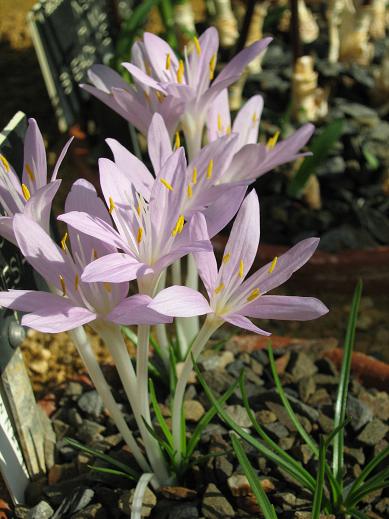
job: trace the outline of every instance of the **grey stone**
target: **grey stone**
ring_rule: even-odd
[[[64,394],[65,396],[74,397],[79,397],[83,392],[83,387],[81,383],[75,382],[69,382],[65,390]]]
[[[186,400],[183,405],[184,411],[184,413],[186,420],[197,423],[202,417],[205,413],[205,410],[203,406],[199,401],[193,400]]]
[[[83,420],[82,425],[78,428],[77,432],[77,436],[80,441],[85,443],[89,443],[93,442],[97,440],[103,440],[101,434],[105,429],[105,427],[93,421],[89,420]]]
[[[210,371],[206,371],[202,374],[206,382],[211,389],[213,391],[220,395],[220,394],[225,392],[234,382],[236,379],[224,370],[214,370]]]
[[[14,511],[14,515],[15,519],[27,519],[29,511],[29,508],[23,505],[16,505]]]
[[[103,519],[107,518],[108,519],[103,507],[102,504],[98,503],[94,503],[79,511],[75,513],[71,516],[71,519]]]
[[[141,517],[149,517],[157,501],[155,494],[147,487],[143,497],[142,504],[141,513]],[[132,506],[134,494],[134,489],[121,494],[118,501],[118,507],[122,512],[125,515],[130,517],[132,513]]]
[[[310,396],[313,395],[316,389],[316,385],[315,381],[313,377],[303,377],[299,382],[298,387],[300,398],[305,402],[307,402]]]
[[[95,390],[93,390],[85,393],[80,396],[77,402],[80,409],[87,414],[95,417],[99,417],[102,412],[103,408],[103,403],[101,398]]]
[[[357,103],[350,103],[344,100],[343,104],[340,107],[345,114],[350,116],[358,122],[363,125],[374,127],[379,123],[379,118],[376,111],[364,105]]]
[[[357,438],[361,443],[371,446],[375,445],[379,442],[384,439],[389,429],[389,426],[385,424],[379,419],[374,419],[369,423],[367,424]]]
[[[283,425],[279,422],[274,422],[276,423],[272,423],[264,425],[264,429],[274,438],[279,439],[288,437],[289,433],[288,429]]]
[[[199,359],[199,364],[204,368],[202,369],[209,371],[216,370],[223,370],[227,366],[234,361],[234,354],[230,351],[223,351],[225,352],[215,354],[213,351],[209,350],[202,354],[200,361]]]
[[[47,502],[42,500],[37,505],[30,509],[27,515],[27,519],[49,519],[53,516],[54,512],[53,508]]]
[[[218,519],[231,518],[235,516],[235,513],[233,508],[229,502],[220,491],[212,482],[207,487],[204,494],[202,502],[202,509],[201,509],[203,516],[207,519]]]
[[[250,428],[252,425],[251,421],[248,415],[246,410],[243,406],[237,405],[230,405],[225,407],[226,412],[235,423],[241,427]]]
[[[82,423],[83,420],[79,412],[73,407],[68,410],[67,417],[67,419],[70,425],[74,427],[79,427]]]
[[[167,519],[199,519],[199,514],[198,509],[196,505],[188,503],[182,503],[173,507],[168,514]]]
[[[292,377],[293,382],[297,382],[304,378],[314,375],[317,371],[317,367],[308,355],[303,352],[299,352],[296,357],[292,361],[292,367],[290,370]]]
[[[356,431],[360,430],[362,427],[372,420],[373,416],[372,409],[366,404],[357,398],[351,395],[348,395],[347,406],[347,416],[351,418],[351,424],[352,428]]]
[[[360,465],[364,465],[365,461],[365,455],[362,448],[356,449],[358,448],[351,448],[346,446],[345,445],[344,450],[345,455],[354,460]]]

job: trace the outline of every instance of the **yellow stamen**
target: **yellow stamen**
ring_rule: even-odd
[[[184,74],[184,64],[183,60],[179,60],[179,63],[177,71],[177,82],[181,84],[183,82]]]
[[[158,91],[155,91],[155,94],[157,98],[160,103],[163,103],[166,97],[165,95]]]
[[[27,201],[30,199],[31,195],[29,190],[27,186],[23,183],[21,187],[22,187],[22,191],[25,199]]]
[[[223,131],[222,130],[222,119],[220,114],[218,114],[217,117],[217,127],[219,132]]]
[[[187,191],[187,195],[190,200],[192,198],[193,192],[191,184],[188,184]]]
[[[35,176],[29,164],[25,164],[25,169],[31,181],[34,182],[35,180]]]
[[[226,130],[226,134],[229,135],[231,134],[231,127],[229,124]]]
[[[62,290],[62,294],[64,297],[67,293],[67,291],[65,281],[63,276],[61,274],[59,277]]]
[[[213,166],[213,162],[212,158],[209,162],[207,169],[207,173],[206,177],[207,179],[211,179],[212,178]]]
[[[216,64],[216,52],[212,57],[209,64],[209,79],[212,81],[214,77],[214,73]]]
[[[111,215],[113,211],[116,207],[112,197],[109,197],[109,212]]]
[[[149,63],[146,63],[145,66],[146,74],[150,76],[152,75],[152,71],[151,66]]]
[[[250,302],[251,302],[257,298],[260,294],[260,290],[257,288],[253,290],[247,298],[247,301]]]
[[[252,122],[255,123],[258,121],[258,118],[255,112],[252,114]]]
[[[67,243],[68,234],[66,231],[65,233],[61,240],[61,245],[62,249],[66,252],[67,250],[67,246],[66,241]]]
[[[192,183],[195,185],[197,182],[197,169],[198,168],[194,167],[192,175]]]
[[[173,188],[165,179],[161,178],[160,177],[160,181],[168,190],[173,191]]]
[[[272,150],[275,146],[278,140],[280,133],[278,130],[273,136],[274,137],[269,138],[269,139],[266,146],[268,150]]]
[[[178,149],[179,148],[181,143],[180,142],[180,136],[178,130],[175,134],[175,149]]]
[[[151,99],[149,94],[145,91],[144,92],[144,96],[148,104],[152,103],[151,102]]]
[[[98,257],[98,255],[96,249],[93,248],[92,251],[92,256],[95,261]]]
[[[137,242],[139,245],[142,239],[143,233],[143,228],[141,227],[139,227],[137,235]]]
[[[7,173],[11,170],[9,163],[5,157],[4,155],[0,154],[0,160],[2,163]]]
[[[170,53],[167,53],[166,56],[166,61],[165,66],[166,70],[169,70],[171,66],[171,58]]]
[[[232,254],[228,253],[224,255],[222,261],[223,264],[227,264],[230,260],[231,255]]]
[[[218,287],[215,288],[215,293],[218,294],[223,290],[225,285],[222,283],[220,283]]]
[[[200,43],[197,37],[195,35],[193,39],[194,40],[194,44],[198,55],[200,56],[201,54],[201,48]]]
[[[113,292],[112,291],[112,287],[111,283],[105,282],[103,282],[103,286],[105,290],[109,293]]]
[[[278,259],[278,258],[276,255],[272,261],[271,266],[269,268],[268,273],[271,274],[274,270],[276,266]]]
[[[79,276],[76,272],[74,283],[75,290],[77,291],[79,286]]]
[[[174,237],[182,232],[184,224],[184,216],[182,215],[180,215],[178,219],[175,227],[172,232],[172,236]]]
[[[240,278],[243,278],[244,274],[244,264],[243,260],[240,260],[239,269],[238,273]]]

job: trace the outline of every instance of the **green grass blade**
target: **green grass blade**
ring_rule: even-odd
[[[148,424],[144,418],[142,416],[143,422],[147,430],[150,434],[158,443],[162,451],[165,451],[173,463],[175,462],[176,454],[175,456],[175,451],[164,438],[160,437],[154,429]]]
[[[292,179],[287,190],[289,196],[296,197],[300,195],[306,184],[310,176],[327,156],[329,151],[339,139],[343,130],[343,122],[340,120],[335,120],[328,125],[323,131],[312,140],[312,143],[309,148],[313,155],[304,158],[304,160],[300,167]]]
[[[323,496],[324,486],[324,482],[326,463],[326,443],[322,438],[319,447],[319,460],[318,471],[316,479],[315,489],[313,498],[312,513],[312,519],[319,519],[320,517]]]
[[[162,415],[159,404],[157,400],[154,385],[152,379],[149,379],[149,388],[150,398],[153,408],[156,417],[160,427],[169,445],[173,448],[173,438],[171,433],[163,416]]]
[[[345,421],[348,390],[350,375],[352,353],[355,340],[355,333],[359,307],[362,291],[362,281],[358,281],[354,294],[350,313],[349,317],[344,345],[344,350],[336,402],[335,408],[334,427],[336,429]],[[338,482],[341,488],[343,488],[344,440],[344,430],[341,428],[334,438],[333,447],[333,458],[332,465],[335,478]]]
[[[111,465],[116,467],[130,476],[135,479],[139,478],[140,474],[135,471],[125,464],[112,457],[101,452],[97,450],[86,446],[71,438],[66,437],[65,441],[68,445],[85,453],[95,457]]]
[[[363,469],[352,485],[348,493],[348,498],[347,496],[346,502],[349,497],[351,498],[355,491],[356,492],[366,479],[371,472],[383,462],[385,458],[389,456],[389,446],[388,446],[379,453],[371,460],[368,463]]]
[[[352,517],[356,519],[369,519],[371,518],[362,512],[356,510],[352,510],[348,512],[351,516]]]
[[[244,450],[235,434],[232,432],[231,437],[233,447],[239,462],[242,467],[257,501],[258,505],[261,509],[265,519],[278,519],[273,506],[270,502],[258,479],[258,477],[250,463]]]
[[[88,466],[92,471],[107,474],[123,477],[129,479],[133,481],[137,481],[138,477],[136,478],[122,471],[114,469],[104,467],[88,465]]]
[[[351,500],[347,503],[349,507],[353,507],[362,499],[369,494],[377,490],[389,487],[389,479],[385,479],[384,481],[378,481],[373,484],[366,484],[361,487],[353,496]]]

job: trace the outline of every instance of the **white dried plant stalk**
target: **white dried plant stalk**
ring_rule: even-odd
[[[308,44],[311,43],[317,39],[319,35],[319,28],[314,16],[310,9],[307,6],[304,0],[299,0],[298,3],[299,23],[300,35],[301,41]]]
[[[353,11],[350,9],[344,9],[341,16],[341,24],[339,30],[339,61],[355,63],[362,65],[369,65],[372,59],[374,51],[373,45],[370,41],[370,29],[372,17],[370,6],[359,6]]]
[[[236,42],[239,36],[237,20],[231,6],[231,0],[214,0],[215,15],[214,24],[218,31],[220,40],[220,45],[225,48],[232,47]]]
[[[175,27],[177,28],[179,35],[179,39],[180,47],[184,47],[193,37],[196,33],[194,18],[194,14],[191,2],[188,0],[180,0],[177,2],[175,2],[173,10],[173,15]]]

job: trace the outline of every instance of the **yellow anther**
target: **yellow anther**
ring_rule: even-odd
[[[170,53],[167,53],[166,56],[166,61],[165,66],[166,70],[169,70],[171,66],[171,58]]]
[[[175,134],[175,149],[178,149],[180,146],[181,145],[180,140],[180,136],[178,130]]]
[[[35,176],[29,164],[26,163],[25,165],[25,169],[27,174],[32,182],[36,181],[35,180]]]
[[[228,253],[224,255],[222,261],[223,264],[227,264],[230,260],[231,256],[231,253]]]
[[[191,199],[193,195],[192,185],[190,184],[188,184],[187,191],[187,195],[189,199]]]
[[[274,137],[269,138],[269,139],[266,146],[268,150],[272,150],[275,146],[278,140],[280,133],[278,130],[273,136]]]
[[[180,215],[178,219],[175,227],[172,232],[172,236],[174,237],[182,232],[184,224],[184,216],[182,215]]]
[[[269,268],[268,273],[271,274],[274,270],[276,266],[278,259],[278,258],[279,257],[275,256]]]
[[[217,117],[217,127],[219,132],[223,131],[222,130],[222,119],[220,114],[218,114]]]
[[[247,298],[247,301],[250,302],[251,302],[257,298],[260,294],[260,290],[257,288],[253,290]]]
[[[9,163],[5,157],[4,155],[0,154],[0,160],[2,163],[7,173],[11,170]]]
[[[143,233],[143,228],[141,227],[139,227],[137,234],[137,242],[139,245],[142,239]]]
[[[239,266],[239,270],[238,273],[240,278],[243,278],[244,274],[244,264],[243,260],[240,260]]]
[[[59,278],[62,291],[62,295],[64,296],[68,293],[67,292],[65,281],[63,276],[61,275],[60,274]]]
[[[222,283],[221,282],[218,286],[218,287],[215,288],[215,293],[218,294],[223,290],[225,285]]]
[[[192,175],[192,183],[195,185],[197,182],[197,169],[198,168],[194,167]]]
[[[216,52],[212,57],[209,64],[209,79],[212,81],[214,77],[214,73],[216,64]]]
[[[93,248],[92,251],[92,257],[95,261],[98,257],[98,255],[96,249]]]
[[[111,215],[113,211],[116,207],[112,197],[109,197],[109,212]]]
[[[156,94],[157,100],[161,103],[163,103],[166,97],[166,96],[159,91],[155,91],[155,96]]]
[[[177,82],[181,84],[183,82],[184,74],[184,64],[183,60],[179,60],[179,63],[176,76],[177,76]]]
[[[27,186],[23,183],[21,187],[22,187],[22,191],[25,199],[27,201],[30,199],[31,195],[29,190]]]
[[[201,54],[201,48],[200,43],[197,37],[195,35],[193,39],[194,40],[194,44],[198,55],[200,56]]]
[[[66,231],[61,240],[61,246],[62,248],[66,253],[67,249],[67,245],[66,243],[68,238],[68,234]]]
[[[79,277],[78,273],[76,273],[74,283],[74,287],[76,291],[78,290],[79,286]]]
[[[143,93],[146,100],[149,105],[151,103],[151,99],[149,93],[148,94],[145,90]]]
[[[112,291],[112,287],[111,283],[105,282],[103,282],[103,286],[105,290],[109,293],[113,292]]]
[[[152,71],[151,66],[149,63],[146,63],[145,66],[146,74],[150,76],[152,75]]]
[[[226,129],[226,134],[229,135],[231,134],[231,127],[229,124]]]
[[[213,166],[213,162],[212,158],[209,162],[207,169],[207,173],[206,177],[207,179],[211,179],[212,178]]]
[[[255,112],[252,114],[252,122],[255,124],[258,120],[258,118]]]
[[[160,181],[168,190],[173,191],[173,189],[172,185],[168,183],[165,179],[161,178],[160,177]]]

